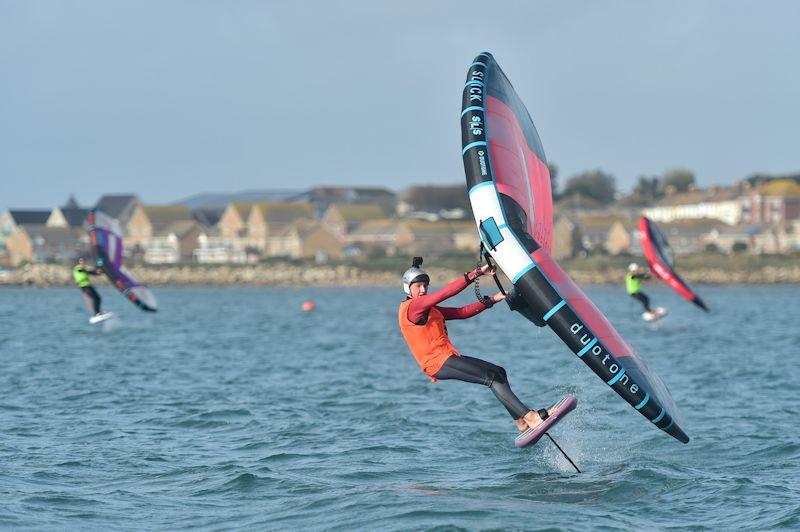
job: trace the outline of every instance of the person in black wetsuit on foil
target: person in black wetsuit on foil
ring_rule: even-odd
[[[461,355],[450,341],[445,323],[446,320],[471,318],[507,298],[504,294],[498,293],[491,297],[484,296],[483,300],[459,308],[438,305],[459,293],[484,274],[494,274],[494,267],[487,264],[463,275],[436,292],[428,293],[430,278],[421,267],[422,257],[415,257],[411,266],[402,277],[406,299],[400,305],[398,315],[400,329],[412,354],[423,371],[432,381],[443,380],[455,380],[487,386],[512,417],[520,432],[534,428],[552,413],[552,409],[533,410],[524,404],[511,390],[505,368],[477,358]]]
[[[73,267],[73,276],[76,283],[79,286],[85,297],[87,297],[91,300],[93,309],[95,316],[101,315],[101,297],[92,285],[89,275],[94,276],[98,275],[102,272],[102,268],[87,268],[85,259],[82,257],[78,259],[78,264]]]
[[[650,275],[646,272],[641,272],[638,263],[631,263],[628,267],[628,272],[626,275],[626,289],[630,296],[640,302],[647,313],[652,313],[653,311],[650,306],[650,298],[640,290],[640,285],[642,280],[650,279]]]

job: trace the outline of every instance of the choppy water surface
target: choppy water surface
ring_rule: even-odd
[[[585,471],[577,476],[547,441],[524,451],[513,447],[514,426],[487,388],[455,382],[429,383],[409,355],[396,326],[397,289],[157,288],[161,311],[156,315],[143,314],[109,289],[102,290],[105,306],[120,317],[101,326],[89,326],[79,293],[72,289],[0,289],[0,465],[0,527],[58,529],[69,528],[422,529],[448,525],[470,529],[604,528],[611,529],[686,527],[705,529],[800,528],[800,443],[798,385],[800,353],[800,287],[753,287],[699,287],[712,312],[708,316],[665,289],[649,287],[652,298],[672,313],[657,325],[646,325],[622,288],[596,287],[587,290],[621,332],[665,379],[679,405],[692,443],[684,446],[651,426],[572,355],[555,336],[498,306],[474,319],[448,325],[454,342],[465,354],[484,357],[506,367],[515,391],[527,402],[543,407],[567,392],[579,396],[580,406],[552,433]],[[305,297],[318,303],[313,313],[299,311]]]

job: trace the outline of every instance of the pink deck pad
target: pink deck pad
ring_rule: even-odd
[[[567,396],[558,403],[555,411],[545,420],[534,429],[529,429],[519,435],[515,440],[515,446],[520,448],[535,444],[541,437],[570,412],[576,408],[577,404],[577,399],[573,396]]]

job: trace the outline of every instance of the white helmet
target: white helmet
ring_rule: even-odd
[[[410,289],[410,285],[415,282],[430,282],[429,275],[421,267],[423,261],[422,257],[414,257],[412,261],[412,267],[405,271],[402,277],[404,291],[409,297],[411,294]]]
[[[633,272],[637,271],[639,269],[639,265],[636,263],[630,263],[628,267],[628,271]]]

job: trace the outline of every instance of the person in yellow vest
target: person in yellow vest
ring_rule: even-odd
[[[406,299],[400,304],[398,315],[400,329],[412,354],[422,370],[432,381],[443,380],[455,380],[487,386],[512,417],[517,428],[523,432],[538,425],[552,413],[554,409],[533,410],[524,404],[511,390],[505,369],[484,360],[460,354],[450,341],[445,323],[446,320],[471,318],[507,298],[504,294],[498,293],[490,297],[484,296],[483,300],[458,308],[439,306],[440,303],[458,294],[479,277],[486,274],[494,274],[494,267],[487,265],[467,273],[436,292],[428,293],[430,278],[422,268],[422,257],[415,257],[410,268],[402,276]]]
[[[73,276],[76,283],[79,286],[85,297],[91,298],[92,306],[95,316],[101,315],[101,297],[92,285],[89,276],[94,276],[98,275],[102,272],[102,268],[87,268],[85,259],[81,257],[73,269]]]
[[[626,275],[626,288],[629,295],[641,303],[647,313],[652,313],[649,297],[641,291],[640,286],[642,280],[650,279],[650,275],[646,272],[640,271],[639,265],[636,263],[631,263],[628,267],[628,271]]]

